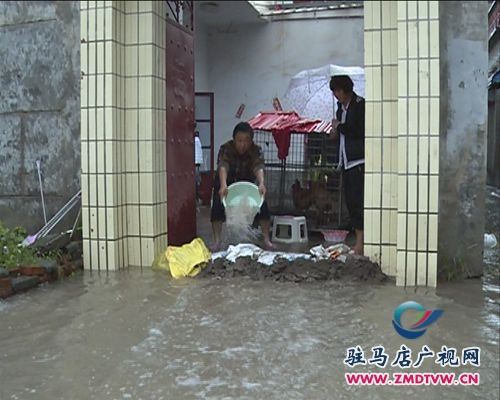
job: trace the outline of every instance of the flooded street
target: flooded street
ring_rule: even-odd
[[[113,274],[85,273],[0,302],[0,399],[75,399],[305,399],[309,400],[324,399],[499,399],[499,312],[498,257],[499,247],[487,253],[488,272],[485,279],[444,285],[435,293],[408,291],[389,285],[348,284],[335,282],[301,283],[258,281],[242,278],[224,280],[206,279],[171,280],[166,273],[135,269]],[[405,373],[409,372],[480,373],[480,384],[467,386],[348,386],[344,376],[346,372]],[[454,367],[437,365],[435,357],[426,359],[420,368],[403,369],[399,366],[390,366],[402,344],[411,349],[413,363],[424,345],[436,353],[444,346],[456,349],[460,359],[463,348],[480,347],[480,366],[464,365]],[[419,339],[410,340],[398,335],[392,325],[395,307],[408,300],[416,301],[429,310],[441,309],[445,312]],[[384,346],[390,364],[385,368],[369,365],[349,367],[343,363],[349,347],[361,346],[367,359],[372,357],[371,347]],[[500,198],[489,199],[488,207],[498,207]]]

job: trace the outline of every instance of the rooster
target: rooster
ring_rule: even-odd
[[[326,189],[326,181],[315,181],[311,183],[311,194],[314,206],[317,212],[317,225],[319,226],[329,222],[329,214],[333,212],[336,204],[336,200],[333,194]]]
[[[313,203],[313,198],[311,190],[309,189],[302,188],[299,180],[295,180],[295,182],[292,186],[292,190],[293,202],[295,209],[299,210],[303,212],[309,209]]]

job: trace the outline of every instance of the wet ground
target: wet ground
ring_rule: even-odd
[[[115,274],[88,273],[17,296],[0,303],[0,399],[75,399],[218,399],[421,399],[499,399],[499,368],[500,288],[498,280],[499,247],[486,251],[486,274],[484,279],[444,285],[436,293],[405,291],[392,285],[341,280],[296,283],[288,281],[256,280],[243,276],[230,279],[193,279],[171,280],[166,272],[155,272],[148,268],[130,270]],[[371,347],[382,345],[392,362],[403,344],[411,348],[413,362],[424,344],[437,354],[443,346],[456,349],[460,356],[464,347],[480,347],[480,366],[463,365],[452,367],[435,364],[436,358],[428,358],[418,370],[389,366],[384,369],[372,365],[349,367],[343,363],[349,347],[360,346],[367,358],[372,356]],[[479,386],[348,386],[345,381],[345,372],[429,372],[480,373]],[[428,310],[443,309],[445,313],[420,338],[411,340],[398,336],[392,325],[394,309],[408,299],[418,302]],[[500,237],[500,197],[493,196],[489,189],[488,205],[490,216],[487,229]]]

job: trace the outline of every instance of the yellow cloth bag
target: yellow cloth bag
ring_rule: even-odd
[[[173,278],[190,277],[196,276],[204,268],[211,257],[211,254],[202,239],[196,238],[191,242],[181,246],[168,246],[166,250],[157,256],[153,263],[152,268],[158,270],[169,270]]]

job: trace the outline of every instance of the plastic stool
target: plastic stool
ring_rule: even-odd
[[[304,216],[275,216],[274,219],[272,233],[272,241],[287,243],[301,243],[308,242],[308,235],[306,219]]]

